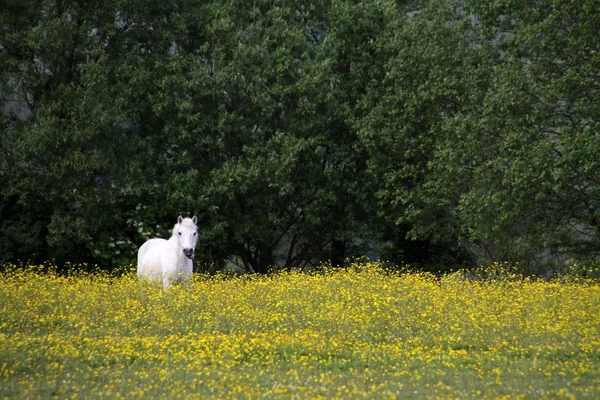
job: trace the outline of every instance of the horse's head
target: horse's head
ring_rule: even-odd
[[[178,216],[178,221],[173,230],[173,235],[177,238],[182,249],[186,257],[193,260],[196,245],[198,237],[197,234],[197,217],[195,216],[192,218],[182,218],[182,216]]]

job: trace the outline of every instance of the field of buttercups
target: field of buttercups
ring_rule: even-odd
[[[0,275],[0,398],[142,398],[323,398],[464,398],[600,398],[600,282],[592,280],[577,282],[531,280],[512,276],[501,279],[468,279],[458,273],[439,278],[428,274],[387,272],[375,263],[312,273],[285,272],[268,276],[195,276],[192,284],[164,289],[137,280],[133,273],[117,277],[99,273],[74,273],[67,277],[47,270],[49,266],[21,268],[8,267]]]

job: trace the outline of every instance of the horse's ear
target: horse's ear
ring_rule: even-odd
[[[183,221],[183,219],[181,215],[178,217],[178,224],[181,224]]]
[[[192,222],[195,224],[197,224],[198,219],[196,219],[198,218],[194,215],[192,219]]]

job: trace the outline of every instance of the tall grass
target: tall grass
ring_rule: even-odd
[[[132,273],[119,277],[85,273],[63,276],[33,268],[8,270],[0,276],[0,398],[261,398],[489,398],[600,397],[600,284],[596,281],[577,282],[545,282],[522,279],[466,279],[459,274],[439,278],[419,273],[389,274],[374,264],[316,274],[283,273],[267,277],[196,277],[191,285],[162,289],[136,280]]]

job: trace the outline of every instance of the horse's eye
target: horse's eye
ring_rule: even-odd
[[[181,232],[179,232],[178,233],[181,237]]]
[[[196,232],[195,231],[193,235],[196,236]]]

